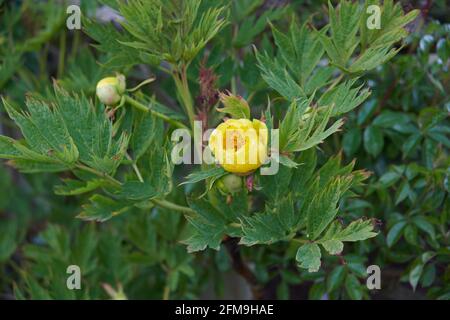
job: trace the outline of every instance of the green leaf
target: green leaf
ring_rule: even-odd
[[[179,184],[180,186],[186,184],[196,183],[207,179],[212,178],[216,180],[223,176],[227,174],[227,172],[221,167],[213,167],[208,169],[194,172],[190,173],[186,178],[186,181],[183,182]]]
[[[415,216],[412,218],[412,222],[420,229],[426,233],[434,240],[436,235],[435,234],[435,229],[433,225],[423,216]]]
[[[366,220],[360,219],[352,222],[347,226],[343,227],[339,221],[334,221],[328,228],[324,235],[316,242],[323,245],[326,250],[331,254],[335,255],[341,253],[343,249],[343,242],[352,242],[365,240],[376,236],[378,234],[373,231],[373,222],[370,220]]]
[[[388,247],[392,247],[399,239],[401,236],[403,230],[406,225],[406,221],[404,221],[402,220],[393,225],[389,231],[386,237],[386,240]]]
[[[335,217],[338,210],[337,205],[340,197],[341,179],[337,178],[333,178],[326,186],[322,188],[322,191],[314,195],[311,200],[307,205],[307,232],[310,239],[315,240]]]
[[[327,282],[326,283],[328,292],[331,292],[340,288],[343,283],[347,273],[345,267],[343,266],[336,266],[330,273],[327,278]]]
[[[0,225],[0,261],[3,262],[7,261],[10,257],[15,251],[17,247],[18,243],[17,239],[18,225],[17,226],[18,220],[16,219],[2,219]]]
[[[396,171],[389,171],[385,173],[380,177],[379,182],[384,188],[387,188],[391,186],[397,182],[400,179],[401,175],[402,174]]]
[[[391,49],[389,45],[384,47],[371,47],[366,50],[351,66],[348,70],[351,73],[360,74],[376,68],[376,67],[385,63],[394,57],[399,52],[401,48],[397,49]],[[401,36],[406,37],[406,32]]]
[[[94,45],[97,50],[106,54],[107,58],[105,65],[112,68],[118,68],[129,67],[142,62],[142,58],[138,51],[133,49],[132,47],[122,45],[121,43],[132,41],[132,37],[128,34],[121,32],[115,27],[113,23],[106,24],[93,22],[88,19],[83,19],[83,29],[86,34],[97,42],[98,44]]]
[[[259,34],[264,31],[268,22],[277,20],[284,16],[285,12],[285,8],[281,7],[281,8],[272,9],[268,9],[264,10],[262,14],[257,17],[253,15],[248,15],[240,26],[236,36],[233,43],[237,47],[243,47],[251,43],[255,37]]]
[[[163,130],[164,128],[162,120],[156,117],[151,113],[146,113],[144,114],[136,112],[134,114],[133,133],[132,138],[130,142],[131,149],[133,150],[133,155],[135,161],[142,157],[152,144],[155,143],[155,138],[159,139],[163,134]]]
[[[242,217],[242,230],[243,234],[240,243],[249,246],[257,244],[270,244],[281,240],[285,240],[295,232],[297,228],[299,220],[299,216],[295,214],[292,197],[289,196],[279,201],[274,205],[268,205],[264,213],[256,213],[248,217]]]
[[[260,175],[260,181],[263,193],[267,196],[270,201],[275,202],[279,199],[284,198],[289,191],[289,184],[291,180],[292,173],[292,169],[286,166],[280,166],[277,175]]]
[[[391,0],[384,1],[381,10],[381,15],[380,20],[381,24],[381,28],[377,29],[378,28],[369,29],[366,22],[369,17],[370,13],[365,11],[363,14],[363,23],[361,23],[361,41],[364,48],[368,46],[375,47],[388,47],[399,41],[407,35],[406,31],[402,28],[415,19],[420,12],[417,10],[412,10],[405,15],[400,4],[399,3],[395,3]],[[369,6],[369,3],[365,4]]]
[[[60,195],[68,196],[84,194],[85,193],[90,192],[108,184],[107,180],[100,179],[96,179],[88,181],[87,182],[69,179],[63,179],[64,185],[59,185],[54,187],[55,194]]]
[[[376,127],[377,126],[370,125],[365,129],[364,134],[364,147],[367,152],[368,153],[374,157],[376,157],[382,150],[384,145],[384,141],[383,134],[380,128]]]
[[[332,113],[332,116],[337,116],[348,112],[352,110],[362,104],[371,94],[369,89],[362,89],[363,85],[361,85],[358,87],[352,87],[357,80],[350,80],[338,85],[321,96],[318,103],[321,105],[334,105]]]
[[[343,138],[342,143],[344,152],[348,157],[352,157],[359,148],[360,144],[361,144],[362,138],[361,130],[357,127],[353,127],[345,132]]]
[[[311,95],[312,94],[319,89],[323,87],[329,83],[332,76],[334,72],[334,68],[330,67],[324,67],[322,68],[318,68],[310,77],[304,87],[304,90],[307,95]]]
[[[331,240],[325,240],[321,242],[322,245],[327,252],[332,255],[336,255],[340,254],[343,250],[344,246],[343,242],[333,239],[329,239]]]
[[[307,185],[311,178],[316,167],[317,159],[317,154],[315,148],[311,148],[300,153],[300,156],[296,160],[296,162],[301,164],[293,171],[291,182],[291,189],[295,197],[303,196],[307,188]]]
[[[433,264],[428,264],[424,269],[421,278],[421,284],[423,288],[429,287],[434,283],[436,276],[436,266]]]
[[[300,211],[306,218],[307,235],[309,239],[314,240],[320,235],[336,216],[338,210],[337,206],[338,202],[341,198],[351,187],[360,185],[368,176],[366,172],[362,171],[358,171],[352,172],[355,163],[353,162],[343,167],[341,165],[341,155],[331,158],[319,169],[311,180],[307,183],[309,187],[302,193],[306,196],[301,197],[301,202]]]
[[[358,112],[357,124],[360,125],[364,124],[373,114],[376,111],[377,107],[377,100],[371,99],[360,108],[359,114]]]
[[[225,233],[227,221],[223,214],[205,199],[189,200],[189,206],[198,214],[195,216],[185,216],[193,228],[193,234],[187,239],[182,242],[187,245],[188,252],[193,252],[205,250],[208,247],[219,251],[220,244]]]
[[[137,181],[126,181],[121,187],[120,191],[118,192],[118,196],[124,199],[135,201],[140,201],[149,200],[155,198],[159,195],[158,191],[155,186],[150,183],[148,183]]]
[[[116,201],[110,198],[97,194],[89,198],[89,203],[83,206],[83,210],[77,217],[83,220],[90,221],[95,221],[102,222],[106,221],[110,219],[114,216],[118,215],[128,210],[128,207],[124,204]]]
[[[403,235],[406,241],[410,244],[414,246],[417,246],[418,244],[418,235],[417,228],[413,225],[410,224],[406,226],[404,230]]]
[[[410,193],[412,192],[412,190],[408,182],[409,181],[403,181],[398,190],[396,194],[396,198],[395,203],[396,205],[400,203],[407,198]]]
[[[296,260],[301,268],[308,269],[308,272],[316,272],[320,269],[321,261],[321,253],[320,249],[318,245],[314,243],[308,243],[301,246],[298,250],[296,254]]]
[[[72,138],[65,123],[63,118],[58,109],[52,110],[48,104],[33,98],[27,98],[26,102],[28,113],[16,111],[13,107],[4,100],[3,101],[5,108],[11,119],[13,119],[20,128],[27,143],[34,152],[42,156],[33,156],[30,152],[27,157],[20,157],[30,160],[42,160],[46,158],[52,158],[54,163],[58,163],[68,168],[73,167],[79,156],[79,151]],[[16,148],[21,145],[14,144]],[[27,150],[23,149],[22,154]]]
[[[119,2],[117,8],[120,13],[124,18],[121,24],[125,32],[120,33],[109,30],[103,32],[97,27],[88,26],[88,33],[105,47],[105,51],[117,52],[108,46],[108,42],[118,42],[124,47],[128,47],[128,50],[121,48],[119,57],[124,59],[129,51],[131,57],[139,57],[142,62],[158,65],[158,61],[163,60],[173,64],[180,62],[186,64],[192,61],[199,52],[225,25],[224,12],[225,8],[211,5],[200,7],[201,2],[192,0],[175,1],[169,3],[159,0],[151,1],[137,0],[132,2]],[[128,62],[139,60],[128,57]],[[109,36],[113,32],[113,36]]]
[[[159,141],[154,143],[147,152],[146,156],[141,158],[141,161],[138,162],[138,166],[142,175],[142,181],[138,181],[134,180],[128,181],[121,185],[120,189],[115,192],[120,197],[127,200],[140,202],[141,201],[153,199],[159,197],[163,197],[172,191],[173,184],[172,179],[173,165],[168,158],[166,147]],[[161,136],[158,140],[163,140]]]
[[[261,75],[268,85],[279,93],[285,98],[289,101],[293,101],[298,98],[306,98],[306,95],[303,89],[298,85],[294,79],[289,73],[287,69],[282,65],[280,61],[276,59],[272,60],[267,54],[261,54],[258,52],[256,52],[256,56],[258,61],[258,66],[261,70]]]
[[[306,150],[315,146],[323,142],[328,137],[339,130],[343,124],[343,119],[336,120],[330,127],[326,128],[332,113],[332,106],[330,106],[319,108],[313,108],[310,113],[304,115],[305,106],[308,105],[312,98],[309,100],[304,100],[299,103],[295,102],[292,103],[280,127],[280,150],[284,152],[296,152]]]
[[[395,112],[387,110],[382,112],[376,117],[372,123],[373,125],[384,128],[393,128],[397,125],[404,125],[410,122],[412,120],[411,119],[407,114],[399,112]]]
[[[272,26],[272,32],[277,46],[285,63],[289,66],[290,70],[297,76],[302,87],[304,87],[307,79],[319,62],[324,52],[323,47],[316,32],[314,32],[308,29],[307,23],[304,23],[300,29],[295,21],[291,23],[288,34],[284,34]]]
[[[281,164],[287,167],[291,168],[295,168],[299,166],[299,163],[298,163],[294,161],[289,157],[284,155],[280,155],[279,160],[280,164]]]
[[[333,62],[341,67],[344,67],[358,44],[358,40],[356,36],[358,31],[362,14],[362,9],[359,4],[344,0],[340,2],[338,9],[334,9],[330,1],[328,6],[329,14],[331,38],[329,42],[322,39],[322,43],[324,43],[327,54],[332,58]]]
[[[59,87],[55,86],[56,100],[57,106],[56,110],[60,113],[70,135],[78,148],[81,162],[95,169],[109,174],[113,174],[121,162],[124,156],[128,145],[129,135],[123,133],[116,138],[113,137],[113,132],[112,123],[103,111],[103,106],[94,107],[86,97],[72,96]]]
[[[352,300],[361,300],[363,295],[360,282],[358,280],[355,275],[348,273],[345,282],[345,288],[348,295]]]
[[[220,95],[220,100],[224,106],[223,108],[217,108],[217,111],[229,114],[234,118],[239,119],[243,118],[250,119],[250,108],[248,104],[241,96],[237,96],[230,93],[226,94],[222,93]]]
[[[419,262],[416,262],[413,266],[409,273],[409,282],[411,285],[414,291],[415,291],[421,276],[424,268],[424,264]]]

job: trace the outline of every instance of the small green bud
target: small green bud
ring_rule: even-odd
[[[241,191],[243,185],[242,178],[234,174],[229,174],[219,179],[217,183],[219,190],[226,194],[233,194],[238,192]]]

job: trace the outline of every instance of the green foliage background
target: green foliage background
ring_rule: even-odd
[[[185,1],[194,5],[183,9],[168,4],[162,5],[182,26],[162,20],[155,9],[166,1],[135,1],[129,6],[111,1],[81,1],[83,31],[66,30],[66,6],[51,2],[0,1],[0,92],[4,99],[0,109],[0,157],[10,159],[0,165],[0,294],[3,299],[104,299],[108,298],[189,299],[230,296],[227,278],[242,275],[255,298],[301,299],[366,299],[389,298],[450,299],[449,194],[449,108],[450,9],[444,1],[427,1],[425,6],[408,1],[402,4],[406,10],[421,9],[418,18],[401,15],[400,5],[386,10],[381,21],[390,21],[379,33],[359,34],[358,13],[366,4],[352,5],[346,1],[275,1],[249,0]],[[189,124],[202,110],[205,98],[200,78],[208,67],[217,77],[216,88],[242,95],[249,102],[253,118],[264,114],[269,126],[280,127],[281,167],[277,176],[256,176],[261,192],[255,195],[244,192],[234,195],[231,206],[213,182],[224,173],[219,169],[198,171],[170,164],[166,159],[170,153],[169,128],[153,113],[142,114],[135,110],[117,115],[114,125],[103,116],[103,106],[94,100],[96,83],[102,78],[122,71],[131,87],[154,75],[157,80],[133,94],[136,100],[173,120]],[[116,23],[100,23],[96,11],[106,4],[119,10],[126,19],[122,31]],[[82,290],[66,290],[66,268],[75,263],[82,269]],[[382,289],[373,291],[366,289],[367,265],[378,264],[382,271]],[[302,118],[312,101],[323,108],[313,112],[315,121]],[[165,203],[163,198],[184,208],[187,219]],[[318,129],[309,133],[297,125],[306,120]],[[217,124],[221,115],[209,109],[209,124]],[[136,180],[131,165],[141,168],[143,184]],[[313,242],[291,236],[307,231]],[[104,177],[121,177],[126,181],[118,188],[117,180]],[[309,218],[316,212],[325,213],[317,220]],[[206,18],[191,20],[194,11]],[[126,158],[126,149],[134,155],[133,161]],[[206,189],[209,197],[196,200]],[[259,213],[249,212],[249,202]]]

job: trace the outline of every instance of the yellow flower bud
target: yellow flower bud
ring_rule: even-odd
[[[111,106],[115,105],[119,103],[124,93],[126,88],[125,77],[118,73],[116,77],[108,77],[104,78],[98,82],[96,89],[96,93],[100,101],[106,105]]]
[[[247,119],[230,119],[219,125],[212,133],[209,140],[209,146],[216,160],[226,171],[241,174],[248,174],[260,167],[266,161],[267,156],[268,131],[265,123],[255,119],[251,121]]]

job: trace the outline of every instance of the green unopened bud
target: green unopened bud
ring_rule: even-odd
[[[96,93],[98,97],[101,102],[108,106],[112,106],[119,103],[125,91],[126,87],[125,76],[118,73],[115,77],[108,77],[104,78],[98,82],[96,89]]]
[[[234,174],[228,174],[220,179],[217,183],[219,190],[226,194],[233,194],[238,192],[241,191],[243,185],[242,178]]]

